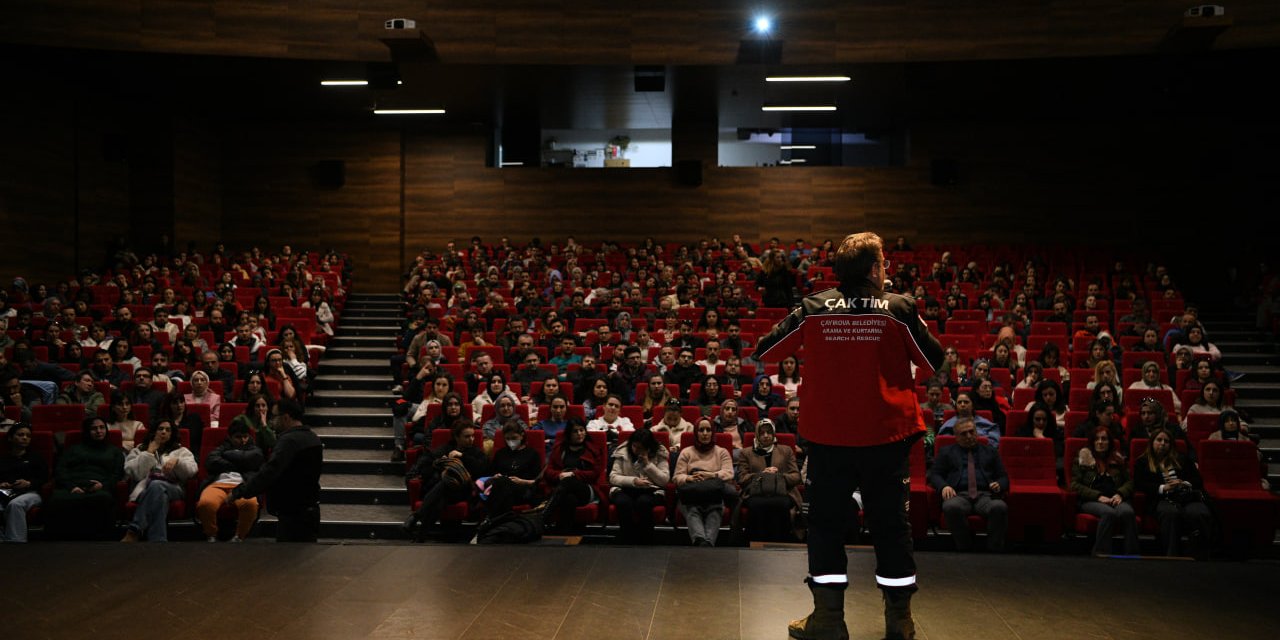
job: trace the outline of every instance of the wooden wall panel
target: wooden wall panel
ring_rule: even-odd
[[[295,127],[245,128],[227,132],[223,149],[223,237],[229,246],[263,245],[273,247],[287,241],[303,247],[321,249],[333,248],[350,253],[363,287],[388,288],[395,286],[399,269],[400,171],[400,143],[398,132],[337,130],[321,124]],[[345,184],[340,188],[326,188],[315,185],[311,171],[318,161],[333,159],[345,161]]]
[[[749,7],[725,0],[653,0],[641,3],[620,3],[603,0],[439,0],[424,4],[418,0],[171,0],[45,0],[0,3],[0,42],[183,53],[277,56],[322,59],[386,60],[390,54],[378,39],[388,18],[413,18],[433,40],[443,60],[450,63],[641,64],[733,64],[740,39],[748,37]],[[959,3],[947,0],[794,0],[776,8],[777,38],[784,41],[783,59],[786,64],[811,64],[1055,57],[1153,53],[1190,4],[1185,0],[1048,0],[1030,3]],[[1217,38],[1215,47],[1231,49],[1273,46],[1280,42],[1280,5],[1271,0],[1238,0],[1227,5],[1234,24]]]
[[[15,276],[23,276],[30,282],[54,282],[72,275],[75,264],[74,208],[75,204],[74,131],[68,124],[73,116],[70,103],[33,95],[12,96],[0,102],[0,159],[0,287],[8,288]],[[46,118],[34,118],[34,113],[44,113]]]

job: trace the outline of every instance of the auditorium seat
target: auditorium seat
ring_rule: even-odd
[[[1242,544],[1254,549],[1271,545],[1275,536],[1280,499],[1262,488],[1257,449],[1251,441],[1229,441],[1207,440],[1199,443],[1199,464],[1206,491],[1212,497],[1215,513],[1221,525],[1224,541],[1228,546]]]
[[[1025,540],[1028,526],[1040,529],[1044,542],[1058,541],[1062,534],[1062,520],[1064,493],[1059,486],[1053,440],[1045,438],[1028,438],[1007,436],[1001,439],[1000,454],[1009,477],[1010,485],[1006,499],[1009,506],[1009,534],[1011,541]]]

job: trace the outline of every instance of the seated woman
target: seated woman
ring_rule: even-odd
[[[132,347],[125,335],[120,338],[113,340],[108,348],[116,365],[129,364],[136,368],[143,366],[141,361],[134,353]]]
[[[768,377],[774,386],[782,386],[785,390],[785,394],[787,398],[796,397],[800,386],[803,382],[800,370],[800,366],[798,360],[795,356],[786,356],[779,364],[779,372]]]
[[[1224,389],[1228,387],[1227,378],[1219,374],[1212,362],[1206,359],[1202,359],[1194,362],[1191,368],[1190,373],[1185,382],[1183,388],[1185,390],[1198,390],[1211,381],[1216,382]]]
[[[989,379],[982,379],[974,386],[971,396],[974,411],[991,411],[992,419],[1002,435],[1006,431],[1006,418],[1009,408],[1007,398],[1001,393],[996,393],[993,381]]]
[[[264,393],[248,397],[244,413],[232,419],[231,425],[240,425],[256,434],[255,443],[265,453],[273,449],[277,440],[277,435],[270,420],[274,403],[269,395]]]
[[[681,450],[677,458],[673,480],[677,487],[679,508],[687,523],[689,535],[694,546],[715,546],[723,514],[726,483],[732,483],[734,472],[730,451],[714,444],[714,429],[709,418],[701,418],[694,430],[694,445]],[[691,488],[696,485],[702,486],[698,491]]]
[[[1018,380],[1021,367],[1016,355],[1012,350],[1012,338],[1007,338],[996,343],[993,349],[993,356],[989,363],[992,369],[1003,369],[1009,371],[1011,380]]]
[[[1097,366],[1103,362],[1112,361],[1111,355],[1108,348],[1109,343],[1105,342],[1100,339],[1093,339],[1088,346],[1088,355],[1085,361],[1085,367],[1096,370]]]
[[[582,393],[582,412],[586,414],[586,419],[590,420],[604,412],[604,404],[609,398],[609,383],[603,376],[597,375],[592,378],[586,378],[581,382],[585,386],[580,388],[578,383],[572,383],[576,393]]]
[[[780,407],[785,406],[786,402],[783,397],[773,393],[773,388],[771,383],[768,378],[761,377],[756,383],[752,390],[752,394],[748,401],[757,408],[758,416],[768,416],[769,410],[774,407]]]
[[[470,411],[464,407],[465,402],[460,394],[455,391],[449,391],[442,402],[440,413],[428,422],[425,418],[425,411],[422,419],[410,424],[407,434],[412,446],[424,446],[431,441],[430,433],[437,429],[453,429],[458,422],[466,422],[471,425],[470,416]]]
[[[244,414],[232,421],[227,430],[227,438],[209,454],[205,462],[208,475],[201,489],[196,507],[198,518],[207,541],[216,543],[218,531],[217,513],[235,487],[253,478],[265,462],[264,450],[253,442],[254,436]],[[258,515],[259,506],[256,497],[235,499],[234,504],[237,510],[237,527],[232,542],[240,542],[246,539]],[[257,401],[266,402],[266,396],[258,396]],[[257,434],[260,440],[262,434],[260,430]]]
[[[1221,360],[1222,354],[1218,347],[1206,340],[1203,326],[1197,323],[1189,327],[1186,331],[1185,338],[1179,343],[1174,345],[1175,350],[1181,346],[1185,346],[1189,348],[1194,356],[1203,354],[1208,355],[1210,360],[1217,362]]]
[[[495,404],[495,412],[494,417],[484,423],[481,429],[484,446],[486,453],[492,452],[494,442],[509,421],[518,419],[516,415],[516,401],[513,396],[503,395],[498,398]]]
[[[713,375],[705,375],[701,381],[701,389],[695,401],[699,407],[703,416],[709,416],[713,408],[722,404],[726,398],[725,394],[718,378]]]
[[[291,379],[296,386],[298,391],[304,393],[308,390],[311,377],[309,369],[308,356],[305,348],[299,348],[300,342],[296,340],[281,342],[280,348],[284,360],[284,364],[290,374]]]
[[[153,423],[159,420],[167,420],[179,429],[188,431],[190,443],[193,449],[200,450],[203,432],[206,426],[200,415],[187,412],[185,395],[175,390],[167,395],[161,405],[159,416],[153,419]]]
[[[1050,408],[1053,412],[1059,428],[1065,430],[1066,422],[1066,415],[1069,410],[1066,395],[1059,384],[1055,380],[1045,379],[1040,381],[1036,389],[1035,399],[1023,408],[1028,411],[1036,404],[1042,404]]]
[[[499,398],[506,397],[510,399],[513,405],[518,404],[519,399],[507,386],[505,377],[502,373],[495,371],[488,375],[486,388],[478,390],[471,404],[473,424],[481,424],[484,406],[488,404],[497,404]]]
[[[1124,440],[1124,430],[1118,415],[1117,405],[1112,402],[1100,401],[1094,403],[1091,407],[1087,418],[1078,425],[1070,436],[1076,438],[1091,438],[1093,433],[1100,428],[1106,428],[1118,448]]]
[[[1094,370],[1093,378],[1086,386],[1087,389],[1092,390],[1104,384],[1112,386],[1119,390],[1121,383],[1115,363],[1108,358],[1096,364],[1093,368]],[[1123,398],[1118,396],[1117,403]]]
[[[1161,548],[1166,556],[1178,555],[1182,535],[1186,532],[1197,552],[1203,553],[1212,529],[1212,517],[1200,491],[1203,487],[1199,473],[1189,456],[1177,451],[1174,442],[1176,435],[1165,429],[1157,428],[1151,434],[1150,447],[1134,464],[1134,481],[1138,490],[1145,493],[1147,509],[1159,521],[1159,539]]]
[[[1218,415],[1231,408],[1225,401],[1225,395],[1220,384],[1216,381],[1211,380],[1202,386],[1196,401],[1186,410],[1186,415],[1197,414],[1211,414]],[[1186,416],[1181,423],[1185,429],[1187,423]]]
[[[300,380],[296,378],[292,369],[285,364],[283,352],[277,348],[271,348],[264,357],[265,369],[264,373],[267,378],[276,380],[280,390],[279,399],[296,399],[305,392]]]
[[[1028,413],[1026,422],[1018,427],[1015,433],[1016,437],[1033,438],[1044,438],[1052,440],[1059,472],[1062,468],[1062,458],[1064,451],[1064,435],[1062,429],[1058,427],[1052,409],[1043,404],[1037,403],[1032,405]]]
[[[469,421],[459,420],[452,427],[450,441],[433,451],[424,453],[407,475],[406,480],[421,478],[423,484],[422,506],[407,518],[402,527],[405,532],[413,535],[416,542],[425,540],[426,528],[436,522],[444,505],[470,499],[474,493],[474,480],[487,475],[488,463],[483,451],[475,444],[475,429]]]
[[[104,402],[103,394],[96,390],[94,376],[91,371],[84,370],[77,373],[74,383],[57,397],[56,404],[80,404],[84,406],[86,418],[96,416],[98,407]]]
[[[1,525],[0,540],[7,542],[27,542],[27,516],[31,509],[42,504],[41,490],[48,476],[48,469],[43,455],[31,450],[32,427],[25,423],[15,423],[8,428],[3,449],[0,453],[0,490],[8,491],[7,502],[0,502]]]
[[[644,426],[651,426],[655,421],[653,417],[653,407],[665,407],[672,397],[666,387],[662,374],[656,373],[649,378],[646,391],[640,402],[644,417]]]
[[[609,501],[616,507],[618,520],[621,529],[619,540],[625,543],[649,543],[652,539],[655,507],[662,504],[665,488],[670,478],[668,450],[658,442],[650,430],[642,429],[632,434],[624,446],[618,446],[611,456],[609,477],[610,485]]]
[[[1172,433],[1179,434],[1183,433],[1179,424],[1168,415],[1164,406],[1161,402],[1153,398],[1144,398],[1140,406],[1136,423],[1131,423],[1127,426],[1130,439],[1149,439],[1151,434],[1160,429],[1169,429]],[[1179,435],[1179,438],[1186,440],[1184,436]]]
[[[606,462],[605,451],[593,445],[583,424],[571,422],[565,429],[562,436],[556,439],[549,454],[543,479],[551,496],[547,509],[548,513],[546,523],[565,532],[575,527],[574,516],[577,507],[598,503],[599,499],[596,489]]]
[[[142,423],[132,418],[132,402],[126,393],[119,391],[112,391],[111,398],[108,428],[112,430],[117,430],[121,432],[123,449],[127,451],[133,449],[135,444],[134,440],[137,429],[143,427]]]
[[[265,375],[261,372],[256,370],[250,372],[245,378],[239,394],[234,397],[234,402],[247,403],[249,399],[255,396],[269,393],[269,387],[266,381]],[[278,398],[273,398],[273,400],[278,400]]]
[[[196,461],[191,451],[181,445],[179,436],[171,421],[159,420],[139,445],[129,452],[124,464],[126,476],[134,484],[128,499],[139,504],[121,542],[137,542],[144,537],[150,542],[167,542],[167,518],[170,502],[185,496],[185,484],[198,470]]]
[[[620,396],[609,394],[603,406],[603,411],[595,418],[587,422],[586,427],[588,431],[606,431],[606,437],[611,446],[617,441],[624,432],[634,431],[636,428],[629,418],[619,414],[623,405]]]
[[[720,414],[711,420],[713,426],[717,433],[730,433],[733,442],[734,452],[741,450],[743,446],[743,434],[751,431],[752,427],[740,414],[738,402],[730,397],[722,402]]]
[[[82,425],[82,441],[66,449],[58,459],[54,476],[54,490],[45,508],[45,535],[55,539],[102,539],[114,531],[114,487],[124,476],[124,452],[107,441],[107,424],[102,418],[86,418]]]
[[[790,446],[777,446],[775,425],[769,419],[763,419],[757,422],[755,440],[752,448],[743,450],[736,465],[739,484],[742,488],[743,505],[749,509],[745,532],[750,540],[784,541],[792,539],[795,520],[803,503],[800,492],[801,476],[794,452]]]
[[[1155,361],[1151,360],[1143,363],[1142,368],[1142,377],[1127,388],[1140,394],[1148,390],[1164,390],[1169,391],[1173,399],[1175,414],[1180,414],[1182,410],[1180,398],[1170,385],[1163,384],[1161,380],[1161,366]]]
[[[495,451],[490,469],[491,477],[489,485],[490,500],[494,499],[495,494],[502,493],[506,505],[535,504],[538,491],[537,482],[543,471],[540,457],[537,451],[526,445],[526,428],[519,418],[508,418],[501,428],[501,435],[506,446]]]
[[[192,373],[190,378],[191,388],[191,393],[185,394],[184,399],[187,404],[201,404],[209,406],[210,422],[210,427],[214,428],[219,427],[222,397],[211,389],[209,375],[204,370],[197,370]]]
[[[1139,551],[1138,534],[1134,509],[1129,501],[1134,491],[1133,482],[1125,468],[1125,461],[1118,449],[1118,442],[1112,438],[1107,427],[1099,426],[1091,435],[1090,444],[1081,449],[1072,470],[1070,490],[1077,494],[1080,510],[1100,518],[1093,553],[1097,555],[1110,555],[1112,551],[1112,534],[1118,520],[1124,530],[1125,540],[1124,551],[1125,555],[1137,555]]]
[[[537,393],[533,393],[530,389],[530,394],[523,399],[530,408],[532,416],[536,416],[536,409],[538,405],[550,405],[552,400],[558,398],[562,398],[569,402],[567,397],[563,392],[559,380],[553,376],[546,380],[542,381]]]
[[[1025,389],[1023,388],[1037,389],[1039,384],[1043,379],[1043,366],[1037,361],[1034,360],[1027,363],[1023,369],[1021,378],[1015,386],[1015,389]]]
[[[1059,371],[1059,378],[1064,385],[1070,383],[1070,371],[1061,361],[1061,354],[1060,349],[1053,341],[1045,344],[1041,351],[1038,360],[1046,371],[1056,369]]]

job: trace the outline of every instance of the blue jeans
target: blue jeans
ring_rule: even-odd
[[[138,505],[129,528],[152,542],[167,542],[167,516],[170,501],[183,498],[183,489],[172,482],[161,480],[151,480],[138,500]]]
[[[4,527],[3,540],[10,542],[27,542],[27,514],[32,508],[41,504],[42,500],[40,494],[34,491],[15,496],[4,509]]]

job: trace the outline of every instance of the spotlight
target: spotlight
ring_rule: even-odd
[[[755,18],[754,23],[753,22],[756,33],[763,34],[768,34],[771,30],[773,25],[771,19],[767,16],[762,15]]]

